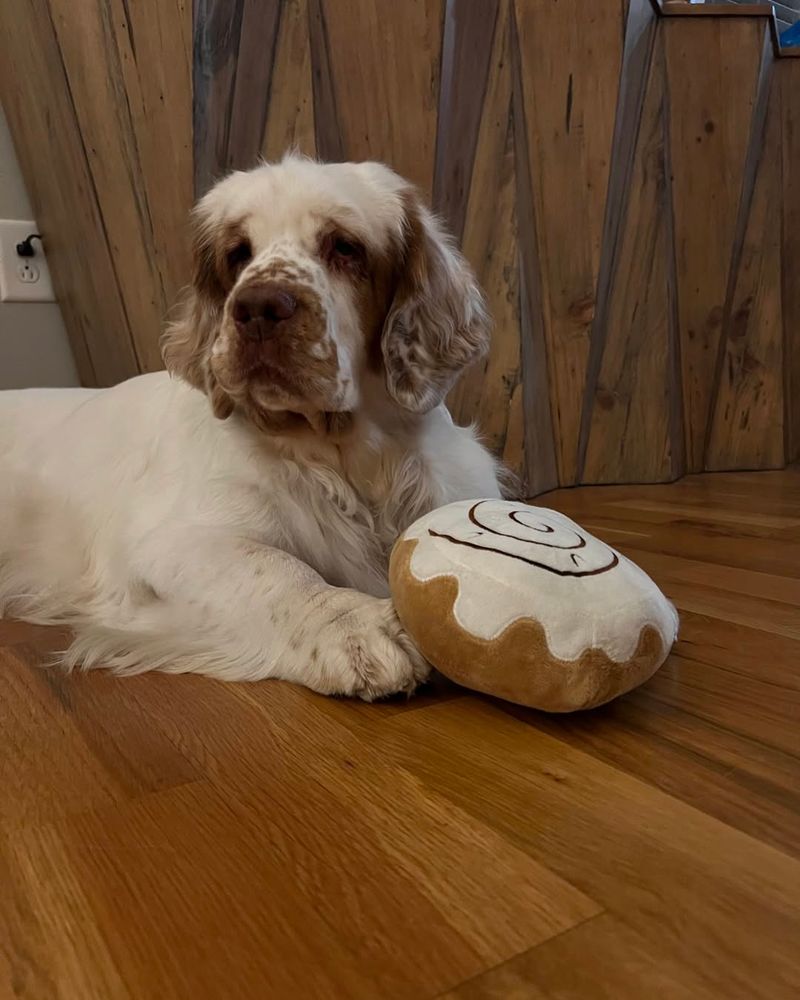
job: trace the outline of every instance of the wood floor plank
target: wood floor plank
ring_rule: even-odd
[[[701,977],[675,957],[664,953],[636,929],[629,926],[616,915],[603,914],[544,944],[528,951],[445,994],[440,1000],[561,1000],[566,997],[587,1000],[617,1000],[621,997],[657,997],[661,1000],[717,1000],[719,994]]]
[[[65,648],[69,642],[67,630],[46,626],[37,626],[20,621],[0,619],[0,648],[13,646],[19,644],[34,645],[44,653]]]
[[[19,645],[0,650],[0,790],[0,828],[44,821],[79,811],[117,804],[148,792],[198,779],[200,772],[143,714],[126,703],[125,690],[110,677],[69,677],[57,668],[44,669],[36,663],[36,655],[29,647]]]
[[[503,711],[574,746],[765,842],[795,856],[800,856],[800,765],[796,757],[658,699],[645,689],[587,716],[547,716],[511,706]]]
[[[788,997],[800,980],[800,965],[793,946],[800,920],[800,863],[775,849],[532,727],[523,727],[496,707],[466,698],[456,713],[452,704],[392,720],[393,752],[423,783],[490,825],[613,912],[620,913],[666,956],[684,963],[688,971],[725,997]],[[769,965],[760,961],[765,951],[773,958]]]
[[[235,688],[192,677],[179,686],[169,677],[142,677],[125,682],[134,703],[148,702],[153,720],[210,778],[109,809],[97,809],[14,834],[14,860],[35,884],[59,885],[55,872],[71,871],[81,894],[77,903],[58,888],[39,905],[60,908],[65,925],[79,919],[102,926],[128,925],[127,934],[105,943],[111,963],[140,994],[147,988],[164,997],[197,995],[228,982],[234,991],[257,981],[268,995],[284,996],[291,981],[303,996],[431,996],[601,911],[599,906],[493,831],[434,794],[317,708],[324,700],[284,684]],[[225,957],[200,955],[209,934],[220,942]],[[159,913],[159,936],[153,939],[147,920],[151,913]],[[187,967],[172,968],[172,954],[188,955]],[[347,715],[347,704],[328,703]],[[298,711],[307,721],[297,728]]]
[[[633,517],[615,518],[591,515],[578,518],[584,527],[613,545],[631,538],[637,549],[650,552],[664,553],[682,558],[686,557],[726,567],[730,566],[786,576],[792,579],[800,579],[800,543],[782,538],[775,538],[770,530],[766,530],[760,536],[736,532],[703,524],[667,523],[658,530]]]
[[[800,992],[800,584],[800,472],[698,475],[668,486],[583,488],[555,493],[538,501],[570,514],[641,564],[680,606],[680,638],[667,662],[645,686],[593,712],[551,716],[477,697],[441,678],[414,698],[373,705],[321,698],[284,683],[227,685],[199,677],[151,674],[122,679],[105,672],[65,674],[46,665],[69,638],[66,632],[0,621],[0,995],[35,1000],[216,1000],[228,996],[434,1000],[640,1000],[648,996],[690,1000],[787,1000]]]
[[[657,579],[662,587],[673,582],[702,586],[735,594],[740,597],[759,598],[791,605],[795,610],[795,616],[800,605],[800,580],[787,578],[783,576],[734,567],[720,567],[713,564],[683,557],[679,558],[661,553],[641,551],[635,548],[635,538],[631,537],[631,544],[624,543],[625,554],[644,569],[650,575]]]

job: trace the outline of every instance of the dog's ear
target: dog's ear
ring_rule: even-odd
[[[225,299],[225,289],[219,270],[217,239],[218,235],[203,211],[202,204],[193,213],[193,272],[192,283],[186,291],[174,321],[168,324],[162,339],[162,354],[167,370],[207,394],[215,416],[225,420],[233,411],[235,404],[219,384],[210,365],[212,347],[219,331]]]
[[[483,297],[470,267],[413,190],[409,189],[402,194],[404,207],[403,242],[400,252],[396,291],[385,322],[381,343],[388,390],[392,397],[406,409],[421,413],[429,411],[442,401],[462,370],[488,350],[490,324]]]

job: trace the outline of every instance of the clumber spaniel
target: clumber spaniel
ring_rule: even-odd
[[[0,613],[34,621],[70,623],[76,634],[65,663],[131,673],[151,669],[200,672],[235,681],[279,677],[322,692],[373,698],[413,689],[429,669],[398,622],[387,594],[387,555],[399,531],[431,508],[459,499],[499,496],[497,466],[469,429],[455,427],[442,400],[461,371],[487,349],[489,320],[472,272],[408,183],[377,163],[329,164],[289,156],[281,163],[232,174],[216,185],[194,209],[194,284],[163,342],[168,373],[145,374],[108,390],[31,390],[0,393]]]

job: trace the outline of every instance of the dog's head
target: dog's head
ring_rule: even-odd
[[[224,178],[200,201],[194,212],[194,280],[180,318],[165,332],[164,355],[168,369],[209,394],[215,414],[223,419],[237,407],[266,429],[282,429],[299,417],[315,426],[320,417],[356,412],[362,404],[366,378],[381,372],[387,396],[406,410],[425,413],[441,401],[463,368],[485,351],[488,343],[488,321],[483,299],[468,265],[441,230],[412,187],[385,166],[375,163],[321,164],[295,156]]]

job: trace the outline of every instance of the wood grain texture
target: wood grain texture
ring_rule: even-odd
[[[418,184],[446,217],[483,283],[495,318],[495,342],[487,363],[473,369],[451,397],[459,420],[474,422],[532,492],[577,482],[669,479],[699,468],[779,466],[800,455],[800,297],[794,277],[798,271],[796,59],[774,57],[773,19],[767,6],[661,4],[646,0],[488,0],[479,4],[460,0],[193,0],[108,0],[43,0],[17,6],[13,22],[0,13],[10,52],[1,69],[9,118],[48,244],[55,280],[84,381],[105,384],[160,365],[158,330],[188,272],[186,218],[192,187],[200,194],[222,173],[295,148],[326,160],[373,158],[385,160]],[[771,185],[782,185],[783,199],[767,196]]]
[[[516,3],[527,136],[536,225],[536,250],[541,282],[539,290],[546,349],[548,384],[557,454],[558,481],[563,484],[576,483],[580,420],[596,294],[625,27],[624,6],[618,2],[587,5],[579,0],[556,4],[523,2]]]
[[[523,420],[523,464],[522,487],[526,493],[535,494],[554,487],[559,482],[552,410],[547,379],[547,349],[542,308],[540,263],[536,252],[537,230],[536,209],[532,186],[531,157],[528,140],[527,112],[523,79],[524,59],[517,28],[515,7],[511,7],[510,25],[511,57],[513,84],[513,117],[515,124],[515,173],[519,244],[521,400],[519,404]]]
[[[248,169],[254,164],[261,148],[266,118],[270,105],[272,77],[276,59],[276,47],[282,0],[242,0],[240,35],[235,64],[235,77],[229,115],[228,149],[225,165],[228,169]]]
[[[372,0],[321,0],[327,36],[328,53],[344,158],[357,160],[376,159],[391,163],[399,172],[421,187],[429,198],[432,194],[436,142],[439,69],[444,10],[443,0],[375,4]]]
[[[710,412],[729,275],[759,68],[764,27],[757,19],[701,18],[688,29],[677,19],[665,21],[662,30],[666,45],[671,137],[671,164],[684,413],[687,472],[703,470],[705,439]]]
[[[24,17],[6,4],[0,10],[0,31],[5,42],[0,68],[4,104],[40,228],[45,238],[54,283],[82,380],[89,385],[109,385],[137,373],[138,365],[120,292],[103,215],[94,186],[88,159],[49,7],[45,2],[26,6]],[[85,247],[92,247],[92,266],[87,268],[81,255]]]
[[[735,241],[718,361],[716,391],[711,413],[705,463],[708,470],[781,467],[784,460],[784,420],[783,329],[781,291],[781,202],[775,194],[782,191],[781,120],[780,83],[771,71],[773,57],[770,43],[766,41],[761,86],[765,91],[755,108],[749,156],[754,166],[746,172]]]
[[[654,8],[645,0],[631,0],[627,8],[615,121],[596,301],[592,323],[585,388],[583,396],[578,450],[577,481],[583,481],[593,410],[593,400],[597,385],[607,336],[610,294],[617,267],[621,228],[626,217],[636,145],[657,25]]]
[[[781,94],[783,173],[782,199],[783,211],[781,262],[782,270],[782,302],[784,325],[784,378],[786,442],[786,460],[794,461],[800,460],[800,282],[797,277],[800,272],[800,110],[797,99],[800,88],[800,60],[781,59],[776,67]]]
[[[441,58],[437,145],[433,197],[433,205],[458,239],[462,238],[485,95],[490,74],[495,83],[505,73],[492,54],[497,50],[496,33],[502,38],[507,31],[508,16],[507,3],[491,0],[477,5],[467,0],[450,0],[446,2]]]
[[[228,153],[231,109],[235,88],[237,56],[240,36],[243,0],[194,0],[193,37],[193,134],[194,156],[194,193],[199,197],[207,191],[217,177],[223,174],[228,163]],[[258,100],[260,106],[266,95],[261,94]]]
[[[187,112],[190,89],[189,67],[183,52],[174,53],[166,38],[179,37],[178,18],[185,15],[175,6],[159,15],[157,3],[140,5],[132,18],[123,0],[112,3],[90,0],[77,8],[65,0],[49,0],[55,30],[111,251],[117,279],[140,370],[150,371],[162,368],[159,341],[164,318],[178,288],[190,278],[186,252],[179,255],[182,265],[176,270],[170,258],[170,245],[182,240],[191,199],[190,120]],[[177,105],[165,111],[167,97]],[[159,199],[151,208],[150,195]],[[162,68],[153,73],[151,64]],[[95,55],[87,60],[87,49]]]
[[[525,473],[523,450],[523,408],[512,402],[515,398],[521,402],[521,392],[519,253],[517,231],[515,171],[515,133],[513,116],[510,44],[510,9],[507,0],[501,0],[490,67],[490,85],[483,107],[472,172],[463,242],[464,253],[476,262],[477,277],[485,291],[488,305],[494,321],[494,332],[488,357],[470,370],[458,383],[448,401],[455,419],[464,423],[477,419],[486,444],[504,459],[513,472],[522,479]],[[486,191],[495,191],[493,213],[486,210]]]
[[[193,152],[191,106],[192,84],[192,16],[190,0],[173,0],[172,4],[153,0],[131,4],[123,1],[112,6],[116,36],[119,40],[123,84],[135,138],[147,224],[152,234],[152,245],[162,307],[169,309],[191,274],[187,217],[193,201]],[[147,348],[152,356],[153,343]]]
[[[668,486],[582,488],[550,494],[542,502],[577,519],[643,565],[676,603],[683,619],[679,641],[665,666],[644,687],[595,712],[553,717],[468,694],[441,681],[411,701],[367,705],[321,698],[283,683],[227,685],[192,676],[145,675],[121,680],[103,672],[63,675],[41,665],[65,635],[18,623],[0,623],[0,995],[77,1000],[157,996],[175,1000],[204,1000],[228,995],[483,1000],[574,997],[638,1000],[645,996],[741,1000],[790,1000],[800,982],[796,941],[800,926],[800,685],[794,668],[800,653],[800,469],[781,472],[693,476]],[[750,566],[753,541],[762,553],[758,567]]]
[[[279,159],[287,150],[294,149],[306,155],[315,156],[317,151],[315,138],[311,50],[308,0],[286,0],[281,9],[279,32],[277,40],[274,66],[260,154],[269,161]]]
[[[678,473],[674,460],[670,402],[671,336],[672,310],[667,282],[663,280],[669,268],[666,215],[671,211],[666,180],[665,145],[666,88],[663,48],[659,41],[651,63],[638,132],[625,219],[620,230],[615,276],[609,291],[608,326],[596,385],[592,387],[593,405],[584,472],[584,482],[618,482],[630,477],[647,482],[673,478]]]

